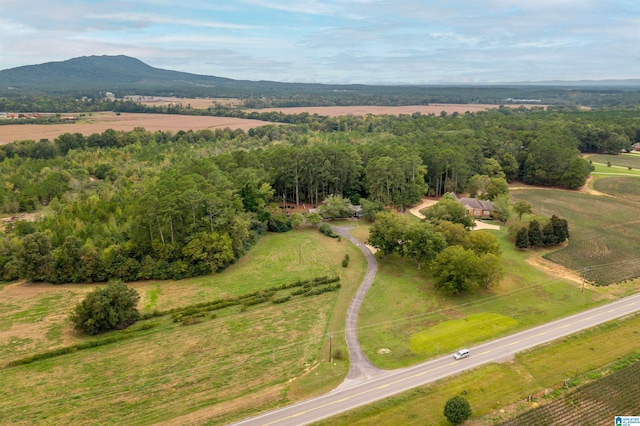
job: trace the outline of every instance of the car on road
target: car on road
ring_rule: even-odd
[[[457,360],[459,360],[468,357],[469,355],[470,354],[468,349],[461,349],[454,354],[454,358]]]

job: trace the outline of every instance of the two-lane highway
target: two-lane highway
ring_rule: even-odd
[[[611,320],[627,316],[640,310],[640,293],[632,296],[577,314],[479,345],[470,348],[471,357],[456,362],[451,354],[412,367],[391,371],[386,371],[376,378],[364,380],[349,387],[341,387],[327,394],[278,409],[233,424],[235,425],[252,426],[283,425],[294,426],[309,424],[320,420],[390,396],[490,362],[499,362],[510,358],[516,353],[557,339]]]

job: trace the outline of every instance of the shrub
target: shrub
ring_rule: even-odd
[[[338,238],[338,235],[334,233],[332,229],[331,230],[331,226],[326,223],[324,223],[319,227],[319,231],[327,236],[331,237],[332,238]]]
[[[455,425],[460,424],[466,421],[471,415],[471,408],[469,403],[464,397],[460,396],[455,396],[447,401],[444,408],[444,413],[445,417],[449,420],[449,422]]]
[[[107,331],[117,329],[123,329],[133,324],[139,317],[137,306],[140,297],[136,290],[129,287],[121,281],[115,281],[102,288],[98,288],[87,294],[83,301],[76,306],[70,317],[75,329],[91,335],[95,335]]]

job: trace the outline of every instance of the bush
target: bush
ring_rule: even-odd
[[[121,281],[115,281],[102,288],[98,288],[87,294],[83,301],[76,305],[70,317],[75,329],[91,335],[95,335],[107,331],[117,329],[123,329],[133,324],[139,317],[137,306],[140,297],[136,290],[129,287]]]
[[[320,225],[319,230],[323,234],[332,238],[338,238],[338,235],[334,233],[332,229],[331,230],[331,226],[326,223],[322,223],[324,224]]]
[[[465,422],[471,415],[471,408],[469,403],[464,397],[460,396],[455,396],[447,401],[444,408],[444,416],[448,419],[450,423],[457,425]]]

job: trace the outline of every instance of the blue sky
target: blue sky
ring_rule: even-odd
[[[27,0],[0,0],[0,69],[66,59],[88,55],[126,55],[135,57],[155,67],[238,79],[298,82],[382,84],[463,83],[525,81],[640,78],[640,0],[223,0]]]

